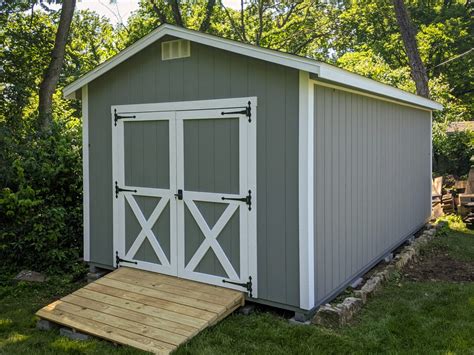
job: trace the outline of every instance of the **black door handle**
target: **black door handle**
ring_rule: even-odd
[[[183,191],[182,189],[178,189],[178,193],[174,194],[176,195],[174,196],[178,198],[178,200],[183,200]]]

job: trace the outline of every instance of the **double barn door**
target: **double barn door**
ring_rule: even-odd
[[[256,298],[256,103],[254,98],[157,104],[117,106],[112,107],[113,132],[114,256],[115,264],[148,270],[241,290],[246,290]]]

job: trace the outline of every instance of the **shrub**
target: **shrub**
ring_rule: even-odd
[[[450,214],[441,217],[437,219],[437,223],[441,222],[445,222],[447,223],[446,228],[462,232],[467,231],[467,227],[465,223],[460,215]],[[440,232],[446,232],[446,230],[442,231]]]
[[[81,253],[82,245],[82,195],[81,138],[78,124],[72,125],[66,121],[55,121],[51,135],[44,137],[37,135],[34,129],[26,124],[20,129],[10,129],[5,124],[1,127],[0,156],[1,161],[0,174],[1,187],[0,196],[0,257],[3,263],[13,268],[30,268],[40,271],[73,273],[81,269],[78,259]]]
[[[441,175],[452,174],[458,177],[458,178],[465,175],[469,172],[470,164],[470,159],[474,154],[474,132],[470,131],[463,131],[447,134],[441,129],[438,130],[434,129],[433,134],[433,141],[434,171],[436,174]]]

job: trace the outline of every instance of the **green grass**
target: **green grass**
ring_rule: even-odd
[[[474,353],[474,283],[422,282],[411,282],[402,278],[391,282],[363,308],[352,325],[337,329],[328,329],[320,327],[292,325],[285,319],[273,313],[259,312],[249,316],[233,315],[214,327],[203,332],[186,345],[178,349],[177,354],[231,354],[235,353],[264,354],[357,353],[361,354],[374,353]],[[126,347],[116,347],[104,341],[95,340],[83,342],[73,341],[59,336],[57,331],[39,331],[35,329],[35,311],[52,300],[81,286],[62,279],[55,279],[41,285],[21,283],[16,285],[7,283],[4,276],[0,289],[0,354],[141,354],[142,352]],[[474,262],[474,235],[470,232],[449,230],[447,236],[436,239],[430,248],[440,249],[451,257],[461,260]]]

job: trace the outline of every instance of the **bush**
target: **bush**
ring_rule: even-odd
[[[38,136],[34,129],[26,124],[21,129],[17,127],[10,129],[5,123],[1,128],[0,157],[1,161],[0,178],[2,188],[0,192],[0,255],[3,264],[15,268],[29,268],[40,271],[74,273],[83,267],[78,261],[82,248],[82,190],[81,139],[79,125],[56,121],[53,126],[52,133],[46,137]]]
[[[458,178],[465,175],[469,172],[470,164],[470,159],[474,154],[474,132],[470,131],[463,131],[447,134],[440,127],[439,131],[434,129],[433,134],[433,148],[434,164],[433,169],[436,174],[441,175],[453,174]]]
[[[465,223],[460,215],[453,214],[449,214],[441,217],[437,219],[437,223],[442,222],[447,222],[446,227],[440,232],[444,232],[446,235],[447,229],[450,229],[463,232],[467,231],[467,227]]]

